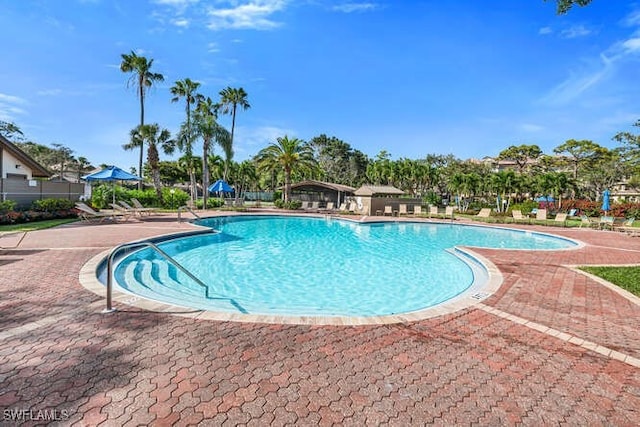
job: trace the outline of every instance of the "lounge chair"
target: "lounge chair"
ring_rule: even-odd
[[[403,215],[408,215],[407,206],[406,204],[399,204],[398,215],[398,216]]]
[[[137,208],[130,205],[126,202],[121,200],[121,201],[117,202],[125,208],[125,209],[141,216],[146,215],[144,214],[149,215],[156,210],[154,209],[156,208]]]
[[[123,217],[122,213],[116,212],[110,213],[96,211],[84,203],[80,202],[76,202],[75,207],[81,212],[77,213],[81,220],[89,222],[93,220],[98,220],[100,223],[107,219],[115,220],[118,217]]]
[[[583,214],[582,216],[581,214],[581,219],[580,228],[584,227],[582,226],[586,226],[589,228],[599,228],[599,220],[595,219],[592,219]]]
[[[325,209],[327,211],[331,212],[335,210],[334,206],[334,202],[327,202]]]
[[[604,230],[608,228],[612,231],[614,230],[614,222],[615,220],[613,216],[602,216],[599,223],[600,229]]]
[[[341,203],[339,207],[339,211],[343,212],[347,211],[347,207],[345,202]]]
[[[357,204],[354,202],[349,202],[348,208],[348,212],[353,213],[355,213],[357,209]]]
[[[421,205],[415,205],[413,209],[413,214],[414,216],[421,215],[422,213],[422,209]]]
[[[131,198],[131,202],[132,202],[134,207],[138,209],[147,209],[150,214],[158,212],[156,208],[146,207],[137,199],[135,198]]]
[[[514,222],[523,222],[530,223],[530,220],[528,216],[523,215],[521,210],[512,210],[512,215]]]
[[[554,224],[560,223],[563,227],[566,226],[567,216],[568,216],[567,213],[557,213],[554,218],[553,221]]]
[[[614,228],[615,230],[624,231],[625,228],[636,228],[633,225],[635,221],[635,217],[630,217],[632,218],[628,218],[621,220],[621,222],[614,221]]]
[[[491,208],[482,208],[475,217],[480,218],[491,220]]]
[[[445,208],[445,212],[444,216],[445,218],[449,218],[452,220],[456,219],[455,218],[455,207],[453,206],[448,206]]]
[[[429,209],[429,218],[431,218],[433,216],[438,217],[439,215],[438,207],[436,206],[430,206]]]
[[[391,216],[393,216],[392,206],[390,205],[385,205],[384,208],[383,215],[386,216],[387,214]]]
[[[113,208],[114,212],[117,212],[122,215],[122,218],[126,221],[132,216],[134,215],[134,212],[127,209],[122,206],[115,203],[110,203],[109,205]]]
[[[546,223],[547,219],[547,209],[538,209],[536,212],[536,221],[542,221],[542,222]]]

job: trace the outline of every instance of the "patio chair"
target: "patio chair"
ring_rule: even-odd
[[[613,216],[602,216],[599,223],[600,229],[604,230],[608,228],[612,231],[614,230],[614,222],[615,220]]]
[[[475,216],[479,218],[484,218],[488,219],[491,218],[491,208],[483,208],[478,212],[479,213]]]
[[[433,216],[438,217],[439,215],[438,207],[436,206],[430,206],[429,209],[429,218],[431,218]]]
[[[387,214],[391,216],[393,216],[392,206],[390,205],[385,205],[384,208],[383,215],[386,216]]]
[[[530,223],[530,220],[528,216],[523,215],[521,210],[512,210],[512,215],[514,222],[523,222]]]
[[[444,216],[445,218],[449,218],[452,220],[456,219],[455,218],[455,207],[453,206],[448,206],[445,208],[445,212]]]
[[[357,209],[357,204],[354,202],[349,202],[348,208],[348,212],[353,213],[355,213]]]
[[[319,210],[319,206],[320,202],[318,201],[313,201],[315,202],[310,202],[310,206],[307,208],[310,210],[318,211]]]
[[[413,209],[413,215],[415,216],[422,215],[422,206],[420,205],[415,205]]]
[[[116,212],[120,214],[125,221],[128,221],[129,217],[133,216],[134,212],[127,209],[122,206],[115,203],[110,203],[109,205],[113,208],[114,212]]]
[[[347,211],[347,207],[345,202],[341,203],[339,207],[339,211],[343,212]]]
[[[124,207],[124,208],[133,213],[141,216],[145,215],[149,215],[156,209],[152,208],[137,208],[130,205],[126,202],[121,200],[121,201],[117,202]]]
[[[403,215],[408,215],[407,206],[406,204],[399,204],[398,215],[398,216]]]
[[[327,202],[325,209],[326,211],[333,212],[335,210],[334,203],[335,202]]]
[[[150,214],[158,212],[156,208],[146,207],[137,199],[135,198],[131,198],[131,202],[132,202],[134,207],[138,209],[148,209],[148,211]]]
[[[614,229],[620,231],[625,231],[626,228],[636,228],[632,226],[635,221],[635,217],[631,217],[631,218],[622,219],[619,223],[615,221],[614,222]]]
[[[547,217],[547,209],[538,209],[536,212],[536,221],[541,221],[545,223],[546,225]]]
[[[589,228],[599,228],[599,219],[592,219],[583,214],[582,216],[581,214],[581,219],[580,227],[581,229],[584,225],[585,226]]]
[[[563,227],[566,226],[567,216],[568,216],[567,213],[557,213],[554,218],[553,221],[554,224],[560,223]]]
[[[75,207],[80,211],[78,215],[82,221],[90,222],[93,220],[98,220],[100,223],[107,219],[115,220],[118,216],[122,217],[123,215],[116,212],[112,213],[102,212],[96,211],[84,203],[80,202],[76,202]]]

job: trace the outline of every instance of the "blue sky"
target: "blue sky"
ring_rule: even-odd
[[[121,55],[132,50],[154,60],[154,69],[167,79],[150,91],[146,105],[146,122],[156,122],[175,133],[184,118],[184,103],[171,103],[169,89],[175,81],[188,77],[201,83],[200,92],[215,99],[225,86],[245,88],[252,109],[238,113],[235,144],[236,160],[246,160],[279,136],[290,135],[306,140],[323,133],[340,138],[372,157],[384,148],[395,158],[421,158],[430,153],[453,154],[463,159],[492,156],[512,144],[537,144],[547,153],[568,139],[588,139],[613,148],[612,136],[640,119],[640,2],[595,0],[586,8],[574,8],[565,16],[555,15],[555,1],[527,0],[392,1],[290,0],[0,0],[0,26],[5,40],[0,75],[0,119],[18,123],[28,139],[47,145],[60,142],[93,162],[129,167],[137,165],[137,154],[120,149],[139,120],[139,107],[134,90],[125,86],[128,76],[119,71]],[[230,128],[230,117],[222,116],[219,121]]]

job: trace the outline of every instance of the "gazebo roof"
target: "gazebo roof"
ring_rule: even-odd
[[[357,196],[363,196],[386,195],[403,195],[404,193],[403,191],[392,186],[378,185],[363,185],[353,193]]]
[[[348,193],[353,193],[355,190],[355,188],[345,185],[320,181],[312,180],[306,180],[291,185],[291,190],[309,190],[328,189],[330,190]]]

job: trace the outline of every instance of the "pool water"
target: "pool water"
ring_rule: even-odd
[[[120,286],[134,293],[153,299],[198,309],[272,315],[347,316],[363,316],[386,315],[416,311],[447,301],[468,289],[474,281],[474,269],[460,258],[447,251],[457,245],[518,249],[560,249],[574,246],[575,242],[542,234],[495,228],[436,223],[412,223],[400,222],[360,223],[332,218],[261,216],[232,216],[201,220],[199,224],[214,228],[221,232],[170,240],[158,245],[209,287],[209,298],[205,297],[202,287],[165,261],[151,249],[142,249],[123,259],[115,269],[115,277]]]

